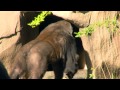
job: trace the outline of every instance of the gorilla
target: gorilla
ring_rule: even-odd
[[[82,42],[81,38],[75,38],[77,49],[77,54],[79,55],[78,66],[79,69],[84,69],[86,63],[85,56],[85,52]],[[48,15],[45,19],[45,21],[40,24],[39,28],[40,32],[47,26],[52,23],[54,23],[58,21],[65,20],[63,18],[56,16],[52,14],[53,15]],[[71,24],[73,29],[73,33],[72,34],[74,38],[76,35],[75,33],[74,35],[74,32],[79,32],[79,27],[72,23]],[[52,66],[49,66],[49,70],[52,70],[51,67]]]
[[[11,79],[23,78],[24,77],[28,79],[42,79],[42,78],[47,70],[48,70],[48,66],[51,65],[55,75],[55,79],[62,79],[63,75],[63,73],[67,73],[65,74],[71,79],[77,71],[78,67],[78,60],[79,56],[77,54],[77,49],[75,39],[72,35],[73,30],[71,24],[68,22],[64,20],[62,20],[57,22],[56,22],[49,25],[42,31],[41,32],[37,38],[28,43],[22,47],[16,55],[14,59],[14,60],[11,73],[10,74]]]

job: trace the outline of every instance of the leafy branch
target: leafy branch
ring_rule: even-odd
[[[31,21],[33,22],[28,23],[28,25],[32,27],[33,28],[34,28],[39,25],[42,23],[40,22],[43,22],[46,16],[50,15],[52,13],[49,11],[41,11],[43,12],[39,12],[41,13],[37,15],[39,16],[33,18],[35,19]]]

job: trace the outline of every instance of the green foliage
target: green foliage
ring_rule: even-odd
[[[93,74],[89,74],[89,78],[92,79],[93,79],[94,75],[93,77]]]
[[[92,74],[89,74],[89,78],[92,79],[93,79],[94,75],[93,73]],[[95,68],[91,68],[92,72],[93,72],[94,69]]]
[[[74,37],[81,37],[86,35],[87,36],[92,34],[95,30],[95,28],[103,26],[105,26],[109,31],[110,32],[114,33],[114,32],[118,30],[117,24],[117,20],[115,16],[114,19],[111,20],[108,18],[102,22],[99,21],[93,24],[89,25],[89,26],[82,29],[78,32],[73,33],[77,35]],[[113,29],[110,28],[111,26],[112,28]]]
[[[74,37],[80,37],[85,35],[89,36],[87,35],[91,35],[94,30],[94,25],[91,25],[87,27],[82,29],[80,32],[75,32],[76,36]]]
[[[39,15],[38,13],[38,16],[33,19],[35,20],[31,20],[33,21],[27,24],[32,27],[33,28],[34,28],[39,25],[40,25],[40,23],[44,21],[45,17],[51,14],[51,12],[49,11],[42,11],[42,13],[41,11]]]

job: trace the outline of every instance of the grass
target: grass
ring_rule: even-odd
[[[95,74],[93,73],[92,74],[89,74],[89,78],[93,79],[94,77],[98,77],[96,79],[98,78],[98,79],[119,79],[120,78],[120,70],[116,68],[113,66],[107,64],[106,62],[103,62],[102,66],[101,67],[95,67],[95,68],[92,68],[92,72],[94,72],[95,71]],[[97,74],[95,75],[95,74]]]

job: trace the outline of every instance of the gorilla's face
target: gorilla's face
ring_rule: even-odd
[[[75,73],[77,72],[78,68],[78,60],[79,56],[77,54],[76,57],[73,59],[71,59],[67,60],[66,65],[66,69],[65,67],[64,73],[69,77],[67,78],[72,79]]]
[[[72,68],[71,70],[70,68],[65,70],[65,72],[69,79],[72,79],[75,74],[77,71],[77,67],[77,66],[73,68],[75,69]]]

